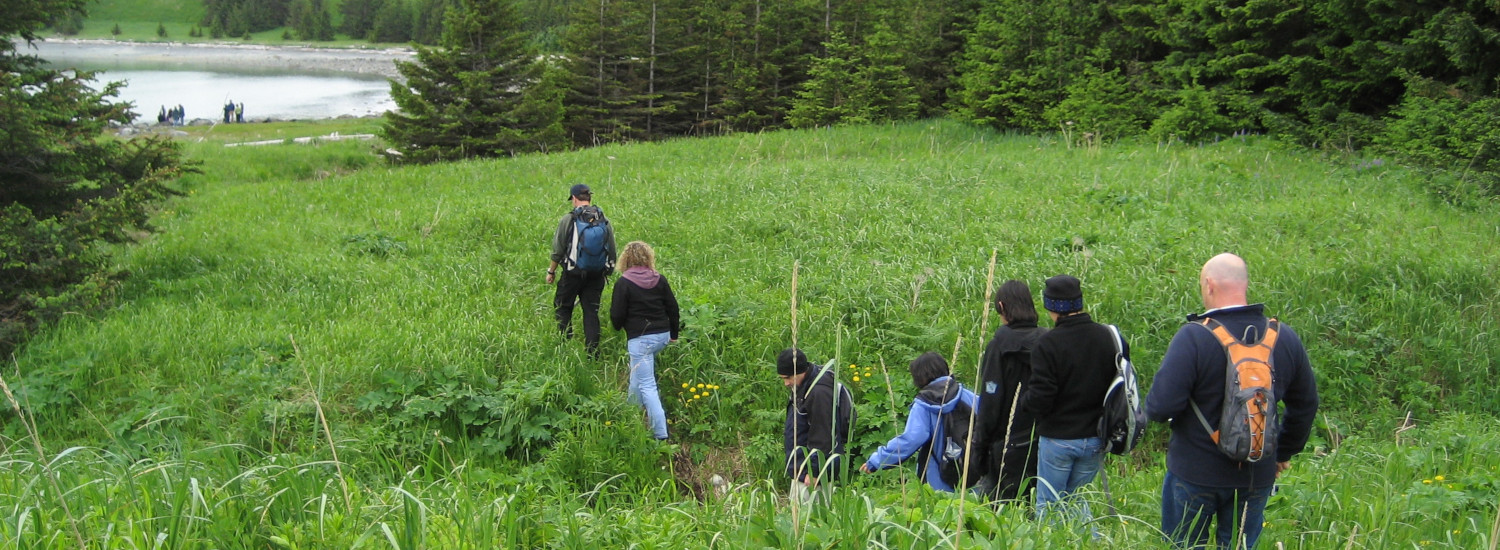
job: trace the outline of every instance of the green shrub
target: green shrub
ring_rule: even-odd
[[[1175,104],[1162,113],[1151,125],[1150,135],[1159,142],[1176,141],[1196,143],[1216,137],[1229,135],[1236,130],[1236,122],[1223,113],[1224,107],[1214,94],[1200,86],[1178,92]]]
[[[1386,131],[1374,139],[1376,146],[1428,171],[1427,184],[1430,192],[1450,203],[1461,204],[1477,198],[1491,198],[1500,192],[1500,98],[1487,97],[1475,100],[1441,94],[1410,92],[1389,118]]]
[[[1078,143],[1098,144],[1105,141],[1138,135],[1146,128],[1146,122],[1155,118],[1154,112],[1158,109],[1144,91],[1132,85],[1117,69],[1105,72],[1091,66],[1065,89],[1065,99],[1045,110],[1044,116],[1054,127],[1062,129],[1067,137]]]

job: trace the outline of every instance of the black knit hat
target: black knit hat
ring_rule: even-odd
[[[776,363],[778,376],[792,376],[803,373],[809,370],[813,365],[806,357],[800,349],[790,348],[781,352],[778,357]]]
[[[1083,299],[1080,280],[1070,275],[1062,274],[1047,279],[1043,295],[1045,308],[1049,311],[1061,314],[1067,314],[1083,310]]]

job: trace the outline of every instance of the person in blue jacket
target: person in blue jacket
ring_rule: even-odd
[[[912,404],[904,432],[877,449],[861,467],[861,472],[868,473],[899,464],[917,454],[918,476],[937,491],[952,492],[953,488],[941,479],[936,460],[930,451],[935,441],[941,441],[944,437],[940,414],[952,412],[960,400],[974,410],[978,407],[975,394],[951,377],[948,363],[938,353],[928,352],[911,361],[909,368],[913,382],[919,390]]]

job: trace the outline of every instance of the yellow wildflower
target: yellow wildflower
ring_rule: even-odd
[[[705,387],[705,384],[701,383],[700,383],[695,386],[700,389],[701,389]]]
[[[690,387],[688,383],[683,383],[681,387],[685,389]]]
[[[856,375],[851,379],[855,382],[859,382],[861,380],[860,376]]]
[[[699,395],[695,394],[693,397],[693,399],[699,399],[702,397]]]
[[[605,425],[608,426],[612,425],[612,421],[607,421],[606,420]]]
[[[1429,485],[1433,482],[1432,481],[1431,479],[1424,479],[1422,482]]]
[[[1444,481],[1445,477],[1442,475],[1438,475],[1436,476],[1435,476],[1434,480],[1439,481]]]

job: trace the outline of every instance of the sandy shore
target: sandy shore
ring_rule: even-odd
[[[215,43],[151,43],[73,39],[46,39],[35,43],[35,51],[20,43],[17,50],[33,52],[54,63],[71,61],[96,63],[114,61],[140,66],[205,68],[210,67],[233,67],[239,69],[278,70],[301,72],[349,73],[398,77],[394,61],[415,61],[415,51],[405,48],[376,49],[324,48],[308,46],[275,46],[255,44]]]

